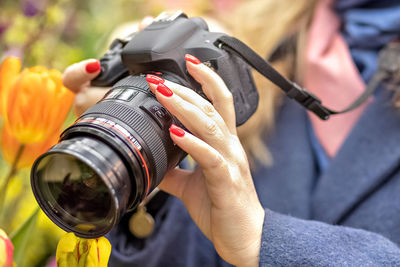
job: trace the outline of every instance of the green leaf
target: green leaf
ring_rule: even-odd
[[[14,232],[10,234],[10,238],[13,244],[14,248],[14,262],[20,267],[22,266],[22,263],[25,257],[24,256],[28,244],[31,237],[34,232],[34,230],[39,212],[39,208],[37,208],[35,212],[21,225],[19,229],[18,229]]]

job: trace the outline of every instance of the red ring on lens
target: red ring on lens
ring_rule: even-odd
[[[114,127],[114,126],[102,121],[89,119],[84,119],[76,121],[76,123],[81,122],[94,122],[102,124],[109,127],[113,129],[123,136],[134,148],[139,155],[139,156],[142,161],[142,167],[144,167],[146,172],[147,178],[147,184],[146,195],[148,194],[150,187],[150,181],[148,168],[143,156],[142,155],[141,153],[134,143],[129,139],[127,135],[126,135],[118,129]]]

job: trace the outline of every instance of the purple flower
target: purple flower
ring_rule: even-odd
[[[32,17],[38,14],[39,10],[38,6],[37,5],[34,0],[30,0],[32,1],[25,1],[23,5],[23,14],[27,17]]]
[[[0,22],[0,36],[7,30],[8,26],[7,24],[4,24]]]

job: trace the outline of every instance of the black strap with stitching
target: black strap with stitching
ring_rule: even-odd
[[[380,83],[388,78],[389,73],[385,70],[381,70],[377,72],[368,85],[365,91],[348,107],[340,111],[335,111],[323,106],[320,99],[304,88],[284,77],[266,61],[245,44],[236,38],[227,36],[223,36],[216,40],[215,45],[239,56],[248,64],[273,83],[284,91],[288,97],[295,100],[307,109],[316,114],[320,118],[324,120],[329,119],[330,115],[344,113],[352,110],[356,108],[366,101]]]

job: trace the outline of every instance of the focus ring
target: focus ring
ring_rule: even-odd
[[[82,118],[87,115],[102,114],[113,117],[123,122],[127,125],[136,127],[134,129],[148,147],[152,158],[154,162],[156,167],[156,171],[157,181],[161,181],[163,177],[167,170],[167,154],[164,148],[164,145],[160,137],[150,123],[145,119],[143,115],[137,112],[134,108],[121,104],[117,102],[107,101],[103,101],[105,102],[100,102],[86,111],[82,117]]]

